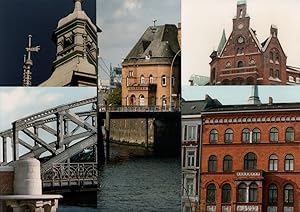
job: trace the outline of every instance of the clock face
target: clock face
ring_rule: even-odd
[[[240,44],[244,42],[244,38],[241,36],[239,36],[238,40],[238,44],[239,42]]]
[[[238,29],[242,29],[243,28],[243,24],[241,22],[238,26]]]

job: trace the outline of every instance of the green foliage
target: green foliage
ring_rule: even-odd
[[[121,86],[118,86],[115,88],[108,94],[107,99],[107,105],[114,106],[121,106],[122,102],[122,96],[121,98],[122,91]]]

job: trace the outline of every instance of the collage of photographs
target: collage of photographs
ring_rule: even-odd
[[[196,0],[63,0],[7,0],[0,3],[0,61],[0,212],[215,212],[300,212],[300,50],[299,46],[300,29],[298,25],[300,0],[224,0],[220,1]]]

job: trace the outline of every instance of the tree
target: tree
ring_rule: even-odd
[[[112,91],[108,94],[107,99],[107,105],[112,106],[121,106],[122,102],[122,96],[121,98],[122,90],[121,86],[117,86],[116,88],[112,89]]]

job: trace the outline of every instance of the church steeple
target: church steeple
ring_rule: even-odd
[[[247,5],[246,0],[239,0],[237,3],[237,12],[236,17],[237,19],[242,18],[244,18],[247,14]]]
[[[250,25],[250,19],[247,13],[247,4],[246,0],[238,0],[237,2],[237,6],[236,15],[233,19],[233,30],[244,31],[244,30],[248,30]]]
[[[53,34],[53,40],[56,44],[57,47],[56,52],[56,58],[53,63],[53,73],[49,79],[41,84],[41,86],[96,86],[96,81],[97,39],[97,27],[92,22],[82,8],[83,0],[73,0],[74,4],[74,11],[60,20]]]

